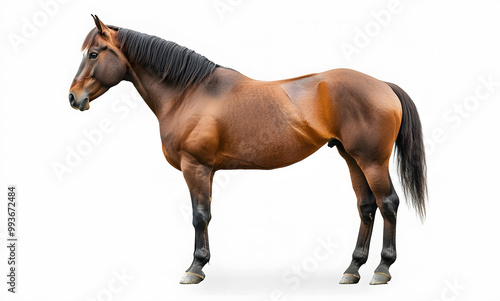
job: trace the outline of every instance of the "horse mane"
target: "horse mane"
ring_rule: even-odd
[[[131,64],[137,63],[153,75],[157,77],[162,81],[174,87],[184,89],[192,85],[200,83],[204,78],[212,73],[219,66],[196,52],[185,47],[158,37],[123,28],[108,25],[109,28],[117,31],[117,39],[121,46],[121,50],[128,59]],[[94,41],[98,33],[95,27],[86,37],[83,44],[82,49],[89,47]]]

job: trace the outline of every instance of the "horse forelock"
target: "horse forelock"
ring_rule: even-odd
[[[81,50],[82,51],[89,48],[94,42],[97,36],[98,32],[96,28],[93,28],[87,35],[82,45]]]
[[[98,28],[93,28],[87,35],[82,45],[81,50],[83,51],[86,49],[88,49],[94,44],[97,37],[99,33],[97,29]],[[118,31],[119,29],[120,28],[115,26],[109,25],[105,25],[109,28],[113,30]]]

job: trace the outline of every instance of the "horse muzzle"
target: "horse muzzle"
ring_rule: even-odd
[[[77,100],[77,98],[73,92],[70,92],[69,97],[69,101],[72,108],[82,111],[88,110],[90,106],[89,105],[89,99],[88,95],[85,95],[79,98],[81,99]]]

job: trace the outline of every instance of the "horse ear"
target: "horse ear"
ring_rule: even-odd
[[[101,35],[106,35],[109,31],[110,29],[99,19],[97,15],[92,15],[91,13],[91,15],[93,18],[96,25],[96,27],[98,31]]]

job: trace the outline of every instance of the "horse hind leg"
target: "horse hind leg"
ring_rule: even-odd
[[[396,261],[396,227],[397,211],[399,204],[399,199],[396,193],[389,175],[388,164],[388,159],[384,164],[376,163],[372,163],[363,165],[362,169],[368,183],[375,197],[377,206],[380,210],[382,216],[384,220],[383,241],[383,245],[381,255],[381,261],[376,270],[370,284],[375,285],[382,284],[386,284],[391,280],[391,276],[389,272],[389,267]]]
[[[351,177],[352,185],[356,195],[358,209],[361,221],[359,230],[358,237],[354,251],[352,255],[352,260],[339,283],[341,284],[354,284],[358,283],[360,278],[359,269],[363,264],[365,264],[368,258],[370,242],[374,223],[374,219],[377,206],[375,197],[361,169],[353,157],[348,154],[340,143],[336,143],[340,155],[345,159],[348,165]]]

